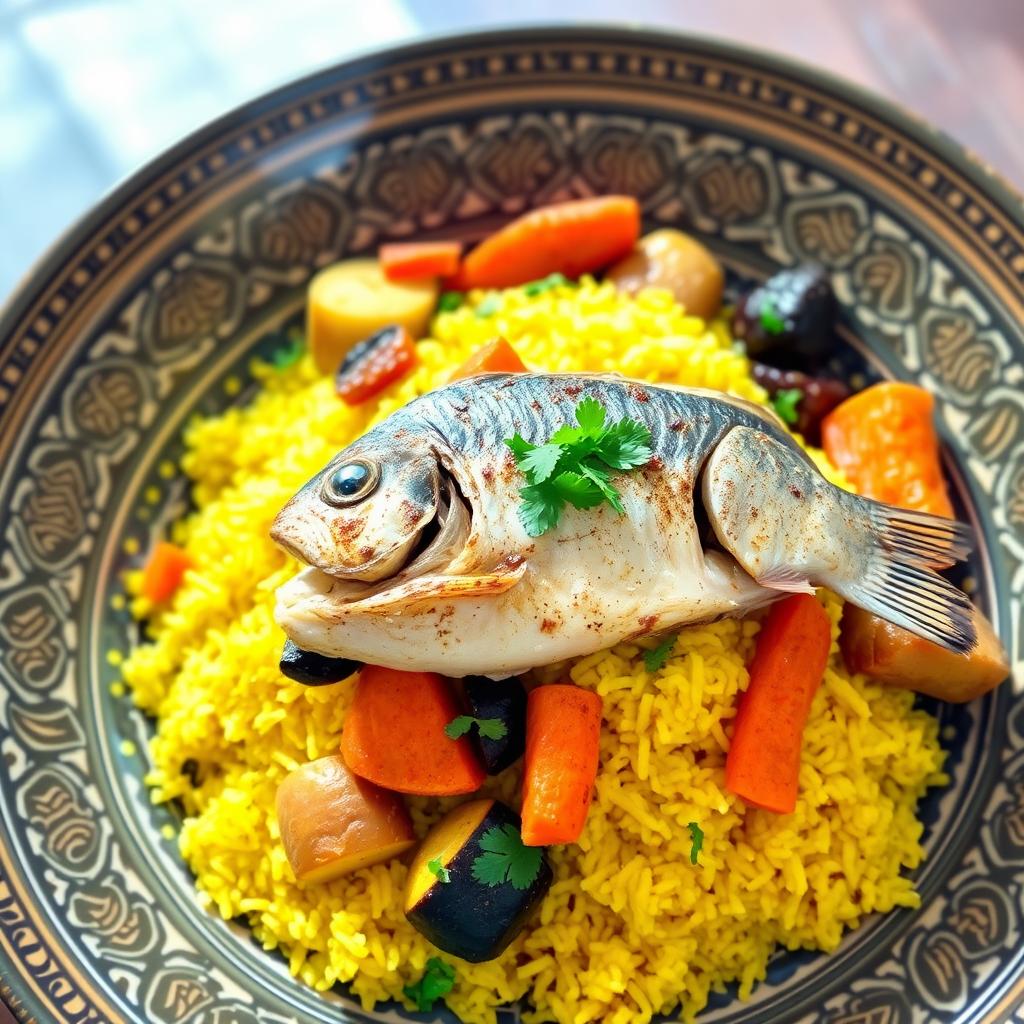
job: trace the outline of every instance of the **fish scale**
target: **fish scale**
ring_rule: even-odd
[[[968,600],[934,570],[967,555],[965,527],[947,520],[895,509],[844,492],[828,482],[772,414],[745,400],[717,392],[661,386],[614,376],[573,374],[500,374],[464,380],[417,398],[344,450],[282,509],[272,528],[274,539],[309,567],[278,591],[276,619],[300,649],[403,669],[501,677],[595,651],[630,638],[728,615],[741,615],[786,593],[827,585],[853,602],[954,650],[969,650],[974,641]],[[619,516],[608,504],[587,510],[565,507],[556,526],[537,538],[528,535],[518,515],[523,478],[504,440],[518,433],[531,443],[544,444],[562,424],[573,424],[576,405],[587,396],[601,403],[609,425],[628,416],[649,428],[654,457],[648,465],[613,477],[627,515]],[[334,473],[355,466],[366,493],[336,494]],[[712,531],[702,537],[699,521],[706,520]]]

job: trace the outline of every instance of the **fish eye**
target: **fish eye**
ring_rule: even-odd
[[[374,463],[362,460],[355,460],[344,464],[335,469],[326,477],[321,490],[321,496],[326,503],[336,507],[345,507],[356,503],[368,497],[377,487],[380,477],[379,467]]]

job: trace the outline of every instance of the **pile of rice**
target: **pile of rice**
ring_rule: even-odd
[[[936,720],[913,706],[913,694],[872,685],[846,672],[835,646],[805,733],[798,807],[789,817],[749,809],[723,788],[730,727],[759,624],[754,618],[685,628],[664,668],[649,675],[641,658],[647,641],[628,644],[537,673],[597,690],[605,701],[601,761],[595,799],[580,844],[551,850],[556,881],[531,924],[498,960],[474,966],[456,960],[457,981],[447,1003],[468,1024],[493,1022],[498,1004],[526,998],[528,1022],[635,1024],[678,1007],[688,1019],[731,980],[748,996],[776,946],[829,950],[868,913],[918,905],[918,896],[900,870],[917,866],[922,856],[915,806],[927,787],[945,782]],[[226,918],[243,917],[267,950],[279,949],[295,975],[319,990],[344,982],[368,1010],[380,1000],[397,999],[438,952],[406,922],[401,908],[406,865],[395,860],[325,885],[297,885],[281,848],[274,808],[276,786],[304,761],[337,752],[351,687],[345,683],[312,689],[289,682],[277,670],[283,635],[272,621],[273,591],[297,569],[267,538],[269,524],[283,503],[342,447],[400,405],[440,383],[476,348],[500,332],[534,369],[620,372],[634,377],[728,390],[761,401],[764,397],[723,326],[685,315],[666,293],[648,292],[633,300],[587,280],[538,295],[512,289],[437,316],[417,370],[378,401],[353,410],[339,401],[307,357],[284,372],[256,365],[263,389],[249,406],[189,425],[183,469],[193,481],[197,511],[174,529],[197,565],[168,608],[151,615],[148,642],[129,657],[123,671],[139,706],[158,719],[150,781],[156,801],[180,800],[187,815],[179,841],[204,903]],[[456,801],[412,798],[410,806],[421,833]],[[490,792],[518,806],[517,769],[490,783]],[[706,837],[697,867],[690,863],[690,822],[698,822]],[[827,593],[823,598],[836,632],[842,604]],[[140,618],[152,612],[136,599]]]

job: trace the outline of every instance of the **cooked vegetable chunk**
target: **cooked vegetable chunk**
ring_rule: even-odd
[[[445,727],[461,713],[450,685],[441,676],[424,672],[406,672],[367,665],[360,673],[353,702],[344,721],[341,751],[347,765],[356,774],[388,789],[404,793],[429,796],[459,795],[475,792],[487,778],[467,737],[454,740],[445,735]]]
[[[401,325],[415,338],[424,335],[438,296],[438,287],[434,280],[396,283],[387,280],[379,262],[371,258],[359,258],[336,263],[322,270],[313,278],[309,288],[307,308],[307,339],[317,366],[324,375],[334,373],[350,349],[358,342],[389,324]]]
[[[399,856],[415,844],[416,838],[409,815],[400,796],[386,791],[352,774],[340,756],[332,755],[309,763],[291,773],[277,788],[277,812],[282,842],[290,864],[299,882],[322,883],[371,865]]]
[[[286,640],[280,660],[280,670],[287,678],[304,685],[316,686],[331,684],[346,679],[361,668],[361,663],[347,659],[328,657],[298,648],[291,640]]]
[[[775,410],[786,423],[813,445],[821,445],[821,424],[825,416],[851,395],[850,389],[844,382],[832,378],[811,376],[797,370],[784,370],[753,361],[751,368],[754,378],[768,393],[772,399]]]
[[[841,624],[840,644],[845,662],[850,671],[863,673],[873,680],[887,685],[911,690],[942,700],[957,703],[969,701],[993,689],[1006,679],[1009,673],[1009,662],[1005,651],[988,619],[976,608],[972,617],[977,635],[977,646],[968,654],[957,654],[940,647],[851,604],[846,604]]]
[[[474,730],[474,739],[487,773],[491,775],[498,774],[517,760],[524,753],[525,743],[527,698],[525,689],[519,679],[514,677],[500,681],[479,677],[467,677],[464,681],[465,698],[472,716],[479,720],[500,722],[504,727],[504,733],[497,738],[487,735],[481,730]]]
[[[659,229],[641,238],[632,252],[625,256],[607,272],[606,276],[620,290],[632,295],[646,287],[664,288],[671,292],[688,313],[708,320],[717,313],[721,305],[724,285],[724,275],[721,265],[705,246],[693,237],[674,229]]]
[[[453,381],[484,373],[516,373],[527,372],[527,368],[510,343],[502,337],[498,337],[473,353],[466,362],[453,373],[451,380]]]
[[[522,808],[523,820],[522,837],[527,846],[537,846],[575,842],[583,831],[593,793],[599,758],[602,701],[598,694],[572,685],[556,684],[536,687],[528,698]]]
[[[812,594],[796,594],[772,606],[758,634],[755,654],[749,669],[749,684],[740,701],[726,763],[726,787],[749,804],[779,813],[793,813],[796,805],[803,733],[814,696],[823,677],[831,644],[831,624],[823,607]]]
[[[950,517],[953,513],[941,465],[939,443],[933,420],[934,399],[930,393],[915,385],[896,381],[886,381],[872,386],[846,400],[828,415],[822,425],[823,446],[831,461],[842,470],[859,493],[867,497],[900,507]]]
[[[733,319],[733,335],[744,342],[749,356],[764,355],[780,365],[803,366],[809,360],[818,360],[825,356],[831,345],[836,312],[836,301],[827,272],[818,264],[804,264],[791,268],[783,269],[752,290],[738,302]]]
[[[143,570],[141,589],[142,595],[155,604],[167,601],[179,587],[187,570],[192,567],[192,561],[185,550],[170,542],[157,542]]]
[[[392,243],[381,245],[378,255],[384,274],[389,281],[404,281],[453,276],[458,270],[462,247],[458,241],[429,241],[425,242]]]
[[[349,405],[357,405],[372,398],[389,385],[409,372],[416,365],[416,352],[414,339],[404,327],[393,324],[379,330],[353,347],[342,361],[335,378],[335,391]]]
[[[405,895],[405,912],[409,922],[438,948],[473,963],[496,958],[518,934],[551,885],[552,872],[543,850],[525,848],[519,838],[520,820],[506,805],[487,799],[470,802],[453,810],[427,834],[409,869]],[[444,882],[429,866],[433,863],[447,871],[448,881]]]
[[[460,272],[450,285],[461,289],[510,287],[536,281],[556,272],[571,278],[600,269],[629,252],[639,236],[640,215],[638,202],[631,196],[607,196],[569,201],[533,210],[512,221],[484,240],[464,258]]]

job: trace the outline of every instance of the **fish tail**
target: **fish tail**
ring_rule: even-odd
[[[925,513],[905,510],[860,498],[854,500],[871,528],[865,532],[870,545],[866,573],[834,580],[834,589],[853,603],[954,652],[967,654],[978,642],[972,616],[973,606],[967,595],[935,571],[966,558],[971,548],[969,530],[964,524]]]
[[[703,472],[701,496],[718,541],[761,586],[784,592],[807,592],[824,585],[858,606],[954,652],[966,653],[976,645],[971,603],[965,594],[935,571],[965,558],[970,549],[970,533],[964,524],[920,512],[899,509],[844,492],[826,480],[794,444],[750,427],[736,427],[727,433],[707,459]]]

